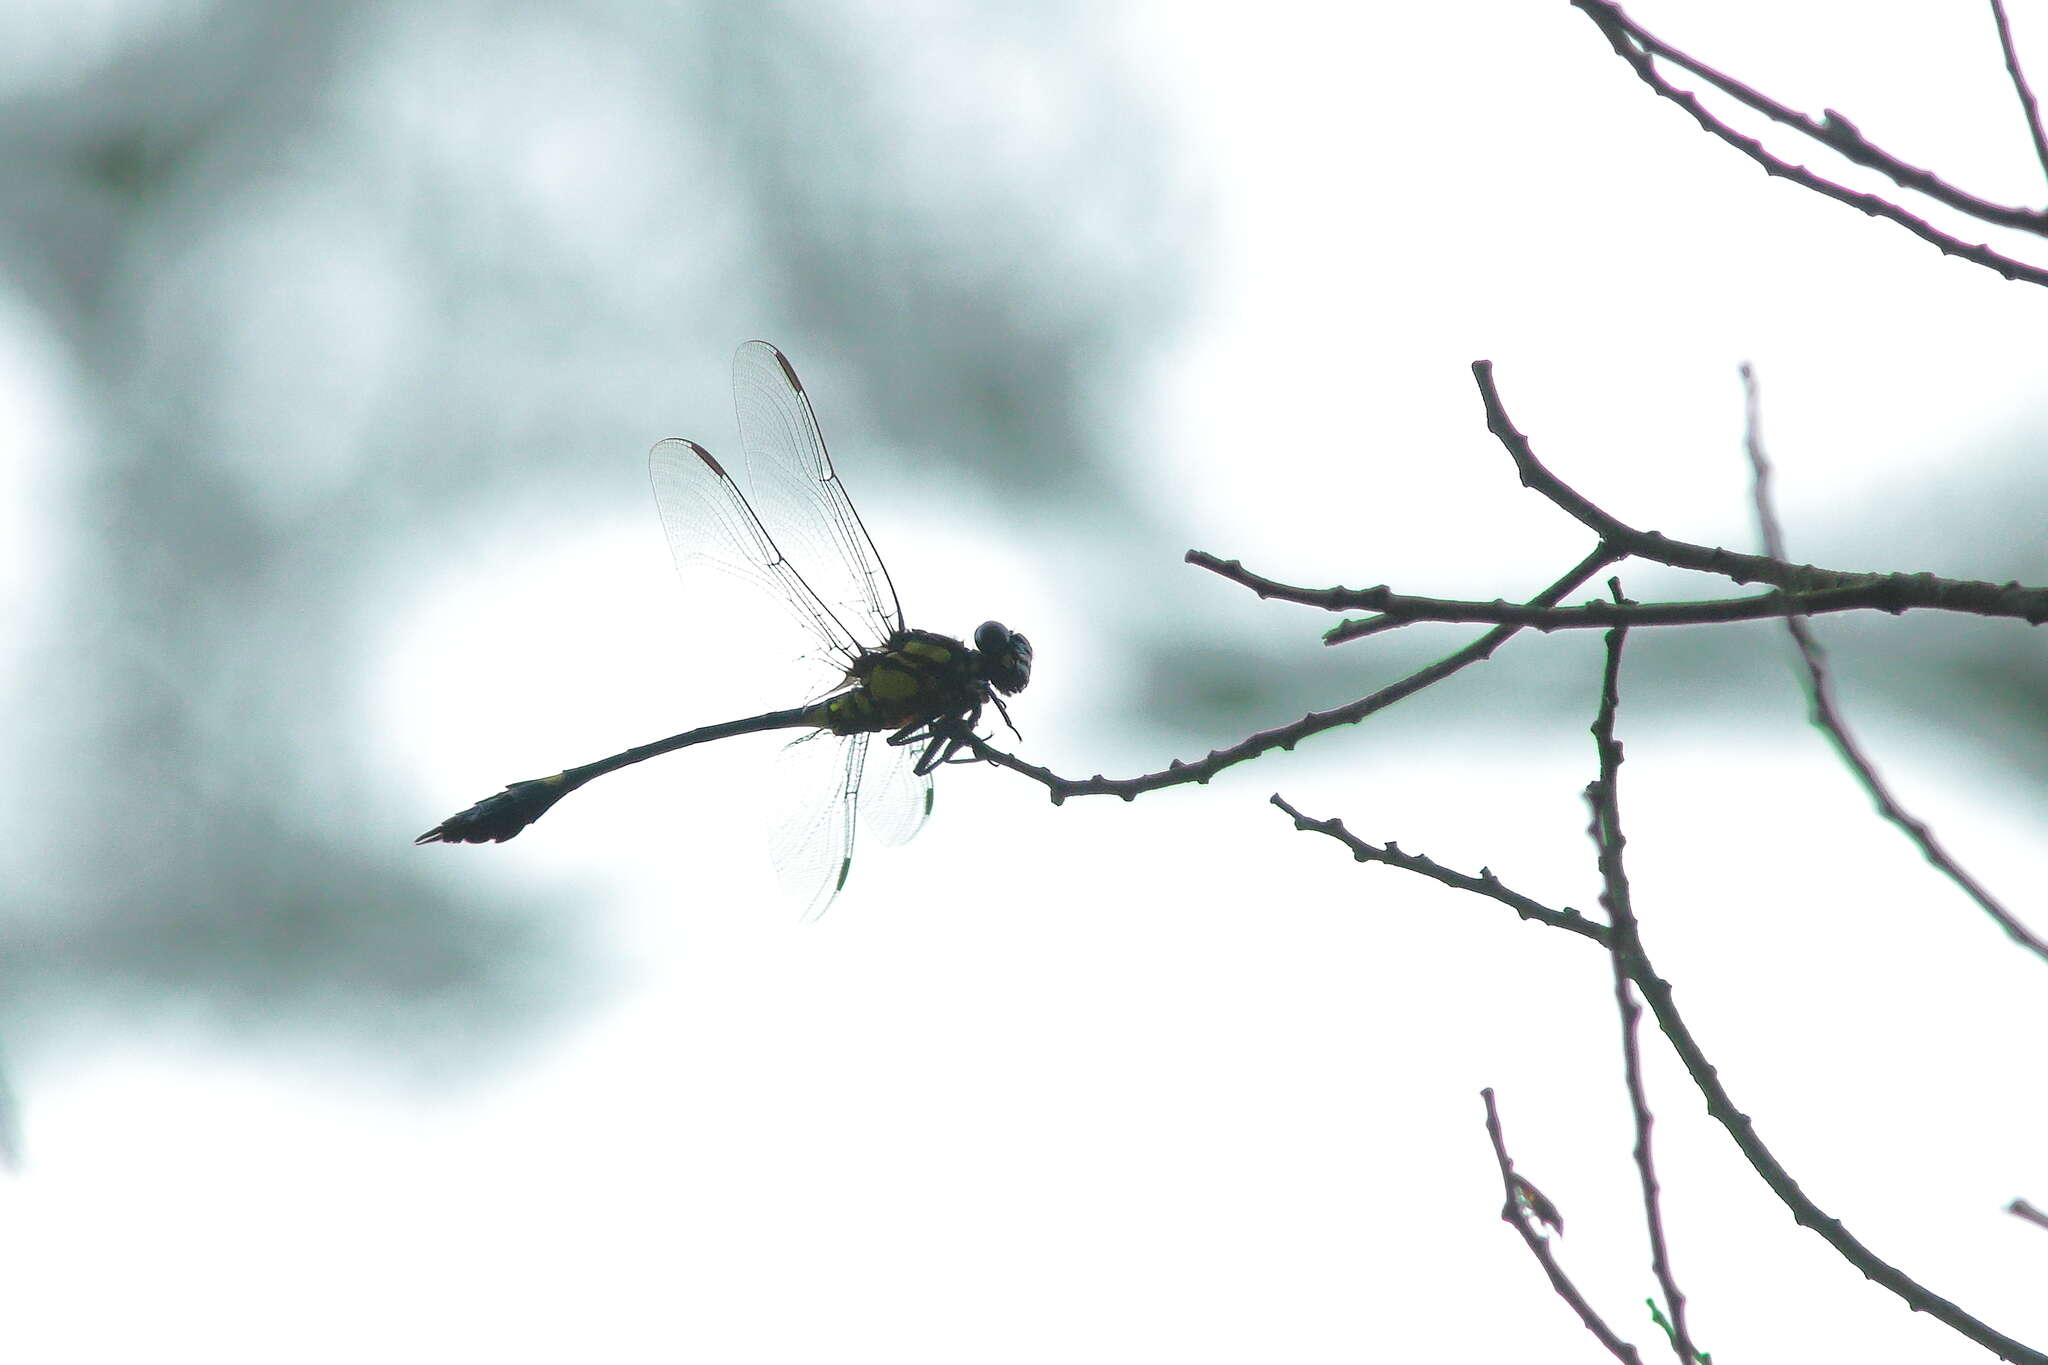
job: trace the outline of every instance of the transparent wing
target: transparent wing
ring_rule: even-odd
[[[784,746],[778,756],[774,783],[783,809],[770,835],[770,854],[786,894],[797,903],[805,921],[820,917],[845,883],[851,870],[856,833],[890,846],[906,842],[920,830],[932,808],[933,778],[914,772],[921,746],[891,746],[879,735],[836,736],[821,730]]]
[[[671,438],[656,445],[649,460],[656,500],[677,566],[687,580],[703,565],[743,580],[779,604],[804,630],[812,658],[832,666],[817,678],[827,691],[845,682],[847,667],[866,649],[882,646],[903,628],[893,584],[832,467],[809,400],[788,361],[773,346],[756,341],[741,347],[734,360],[735,405],[749,468],[750,500],[715,458],[693,442]],[[920,748],[872,744],[870,734],[838,736],[822,731],[784,747],[775,781],[790,812],[771,832],[771,852],[779,879],[809,920],[823,913],[847,879],[857,825],[888,843],[900,843],[918,832],[931,806],[931,779],[913,771]]]
[[[878,735],[868,754],[859,793],[859,820],[864,831],[884,844],[894,846],[908,841],[921,829],[932,809],[934,788],[931,774],[917,775],[915,765],[925,746],[921,745],[900,746],[887,744],[886,737]]]
[[[674,438],[660,441],[650,452],[649,467],[656,502],[677,568],[690,581],[701,566],[713,568],[750,584],[776,603],[805,630],[812,656],[841,675],[863,647],[795,569],[720,463],[695,442]],[[828,682],[830,672],[820,672],[819,682]]]
[[[793,570],[841,625],[842,631],[875,646],[884,643],[902,627],[901,609],[889,576],[834,470],[808,398],[787,358],[769,343],[752,340],[739,348],[732,363],[735,403],[755,507],[780,536]]]
[[[790,804],[770,833],[770,855],[785,893],[797,904],[806,922],[822,915],[846,881],[850,866],[864,768],[870,747],[868,733],[840,736],[821,730],[785,746],[777,760],[776,785]]]

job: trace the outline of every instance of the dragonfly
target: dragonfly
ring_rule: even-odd
[[[749,341],[734,355],[733,390],[752,499],[710,452],[689,439],[667,438],[651,448],[649,465],[655,500],[678,570],[692,584],[718,570],[778,604],[803,640],[816,691],[795,707],[696,728],[545,777],[513,783],[419,835],[415,844],[503,842],[519,834],[567,795],[600,776],[689,746],[783,728],[809,731],[787,747],[797,767],[825,770],[770,842],[777,872],[808,920],[822,914],[849,879],[856,829],[872,829],[884,843],[904,843],[920,829],[932,809],[933,773],[977,741],[976,728],[990,705],[1010,724],[1005,700],[1026,688],[1034,654],[1027,637],[995,621],[983,622],[968,642],[906,626],[894,585],[832,464],[809,398],[786,356],[765,341]]]

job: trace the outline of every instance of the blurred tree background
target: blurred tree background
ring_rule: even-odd
[[[387,615],[482,543],[509,536],[537,552],[576,519],[602,516],[629,480],[609,477],[685,412],[725,448],[724,353],[756,331],[779,339],[867,413],[866,437],[905,452],[864,479],[871,497],[902,496],[938,477],[981,482],[1015,529],[1087,515],[1099,527],[1143,515],[1104,468],[1109,437],[1088,411],[1180,314],[1204,187],[1166,148],[1156,111],[1070,7],[1017,16],[996,5],[890,16],[822,6],[404,6],[226,4],[22,17],[49,30],[18,47],[6,129],[8,259],[17,337],[65,400],[37,492],[34,632],[18,632],[20,696],[36,717],[19,762],[45,778],[18,792],[7,992],[16,1028],[57,1003],[119,994],[281,1026],[407,1033],[407,1049],[478,1042],[544,1009],[573,974],[574,933],[542,907],[479,903],[372,817],[410,790],[368,735],[363,693]]]

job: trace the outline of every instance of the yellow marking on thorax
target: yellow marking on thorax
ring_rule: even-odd
[[[852,675],[858,687],[817,705],[806,717],[806,721],[843,734],[897,727],[922,718],[935,703],[935,695],[946,691],[950,672],[959,662],[958,650],[943,643],[914,638],[907,640],[892,654],[869,657],[864,675]]]
[[[885,662],[876,667],[867,680],[867,689],[877,701],[886,704],[912,701],[924,690],[922,678],[919,674],[898,664]]]

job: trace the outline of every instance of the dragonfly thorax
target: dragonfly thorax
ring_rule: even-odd
[[[933,632],[906,629],[896,632],[885,647],[863,652],[847,672],[848,688],[820,701],[814,709],[818,726],[841,735],[921,728],[939,722],[970,728],[993,698],[992,688],[1010,694],[1028,682],[1031,652],[1027,640],[989,622],[975,633],[980,649],[970,648],[958,639]]]

